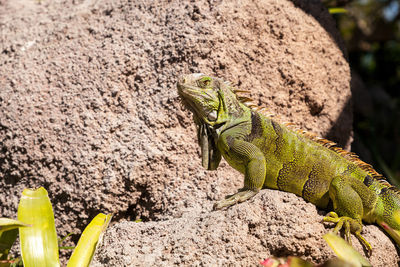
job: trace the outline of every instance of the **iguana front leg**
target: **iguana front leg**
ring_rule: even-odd
[[[264,184],[266,172],[266,162],[263,153],[253,144],[232,136],[227,132],[221,136],[218,142],[218,146],[224,157],[230,165],[241,172],[245,174],[244,183],[244,187],[237,192],[223,200],[216,202],[213,209],[220,209],[231,206],[237,203],[243,202],[257,194]]]

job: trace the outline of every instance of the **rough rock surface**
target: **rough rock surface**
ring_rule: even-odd
[[[219,172],[206,172],[201,167],[194,126],[188,113],[180,105],[175,86],[178,75],[190,72],[203,72],[226,78],[242,89],[249,89],[257,103],[280,115],[284,119],[347,146],[351,141],[351,114],[350,71],[332,19],[319,1],[289,1],[283,0],[247,1],[108,1],[104,0],[48,1],[0,0],[0,186],[2,190],[0,212],[1,216],[15,217],[19,197],[24,187],[45,186],[54,205],[56,223],[61,236],[73,231],[78,232],[99,212],[113,212],[115,220],[141,218],[145,221],[177,218],[194,211],[208,210],[213,201],[235,191],[242,184],[242,177],[222,162]]]
[[[137,223],[133,222],[122,222],[110,228],[96,254],[92,266],[241,266],[255,266],[264,259],[276,255],[283,257],[297,255],[318,264],[323,262],[335,256],[322,237],[333,225],[326,224],[326,228],[321,222],[324,215],[316,207],[293,194],[266,189],[248,201],[223,211],[209,212],[189,212],[183,217],[160,222]],[[374,251],[369,260],[373,266],[397,266],[400,259],[396,254],[396,247],[377,226],[369,225],[364,228],[363,235],[372,245]],[[362,246],[356,238],[352,237],[353,244],[359,251],[363,251]]]

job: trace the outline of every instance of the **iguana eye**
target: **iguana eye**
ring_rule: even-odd
[[[197,81],[198,86],[202,88],[205,88],[209,87],[210,83],[211,85],[211,79],[212,81],[211,77],[208,77],[206,76],[202,78]]]

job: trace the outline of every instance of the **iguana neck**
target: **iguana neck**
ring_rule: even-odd
[[[227,121],[224,124],[217,128],[215,128],[216,133],[219,135],[225,131],[238,126],[248,126],[249,123],[251,123],[251,110],[246,107],[246,109],[243,109],[241,113],[236,113],[231,115]]]

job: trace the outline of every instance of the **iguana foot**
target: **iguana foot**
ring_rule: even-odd
[[[333,233],[338,234],[344,224],[345,236],[345,238],[347,242],[351,245],[351,233],[353,233],[359,240],[368,252],[368,256],[372,256],[372,248],[370,244],[366,241],[364,237],[361,236],[362,224],[358,220],[348,217],[345,216],[339,217],[337,213],[335,212],[331,212],[327,214],[327,216],[322,220],[325,222],[331,222],[336,223],[336,225],[333,231]]]
[[[223,208],[231,206],[237,203],[243,202],[252,197],[258,193],[258,190],[256,191],[245,189],[247,190],[241,190],[238,192],[230,196],[229,196],[225,199],[219,201],[214,204],[213,209],[216,210],[223,209]]]

